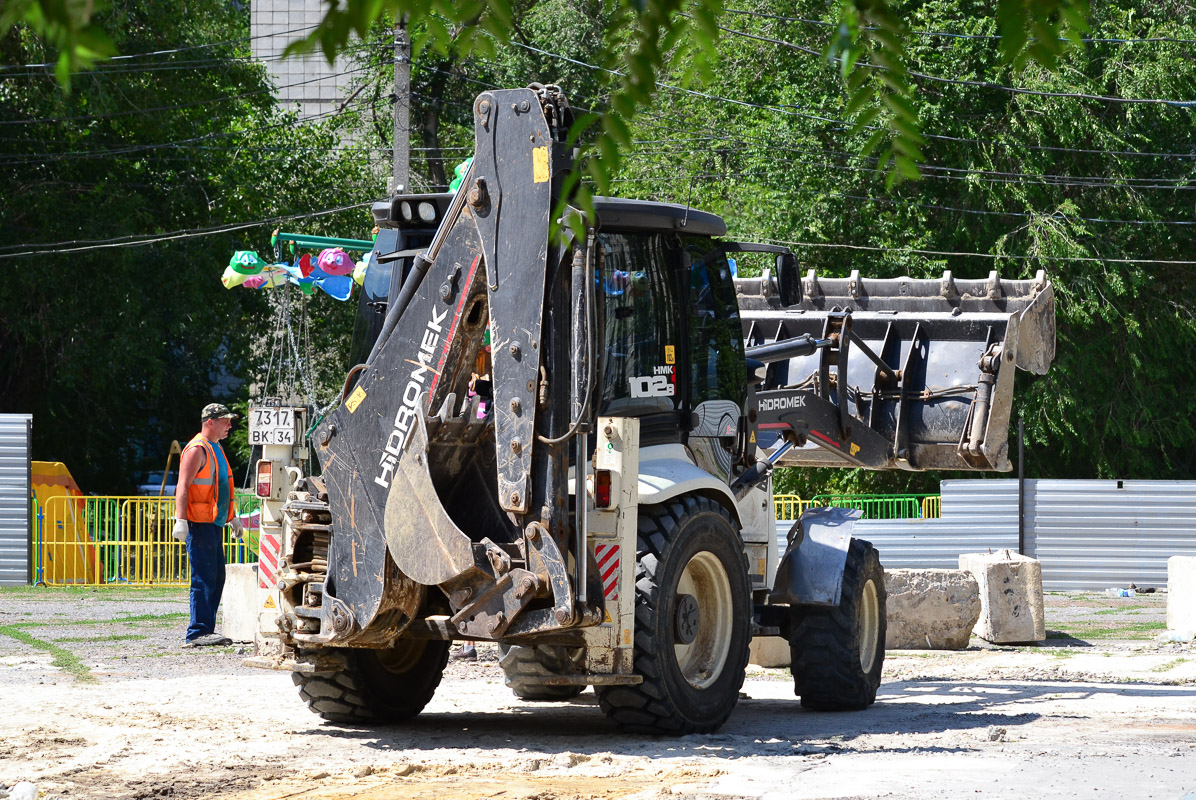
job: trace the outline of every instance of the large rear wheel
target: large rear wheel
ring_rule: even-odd
[[[348,665],[342,672],[316,674],[292,673],[293,682],[300,688],[300,694],[312,711],[327,721],[382,724],[401,721],[418,715],[431,699],[441,679],[448,657],[450,642],[429,640],[405,639],[384,650],[344,649]]]
[[[706,733],[717,729],[730,715],[744,680],[750,634],[750,586],[742,544],[726,509],[704,497],[684,496],[662,506],[640,508],[637,556],[634,668],[644,678],[640,685],[600,687],[597,694],[603,711],[624,730],[670,734]]]
[[[500,664],[503,670],[506,684],[519,699],[538,701],[560,701],[572,699],[584,692],[585,686],[556,686],[546,685],[541,681],[544,677],[577,671],[576,667],[584,660],[584,648],[559,645],[547,645],[529,646],[499,644]]]
[[[883,570],[877,552],[870,542],[853,538],[850,543],[843,577],[841,603],[834,609],[796,609],[792,610],[790,635],[791,661],[796,695],[800,696],[802,707],[819,711],[861,710],[874,703],[881,678],[886,632],[886,594]]]

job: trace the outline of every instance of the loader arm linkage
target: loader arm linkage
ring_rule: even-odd
[[[426,248],[393,238],[394,251],[374,254],[402,265],[407,273],[400,292],[388,305],[382,330],[365,364],[352,377],[341,406],[324,420],[312,436],[324,468],[327,501],[334,524],[323,591],[303,613],[310,621],[292,637],[302,645],[384,646],[409,627],[426,603],[448,617],[446,634],[495,639],[596,623],[602,615],[600,590],[595,604],[580,605],[565,562],[568,549],[567,444],[544,444],[568,429],[569,381],[546,381],[544,365],[567,377],[572,369],[568,349],[552,343],[569,340],[568,317],[552,310],[568,306],[562,248],[549,246],[550,218],[562,176],[572,165],[564,139],[572,120],[567,101],[554,86],[486,92],[475,100],[476,154],[460,190],[449,202],[434,205],[419,196],[398,197],[374,207],[380,223],[397,222],[415,203],[421,215],[435,214],[440,224]],[[485,353],[488,333],[492,366],[488,388],[474,374],[476,360]]]

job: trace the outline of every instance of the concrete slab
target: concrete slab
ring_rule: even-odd
[[[788,641],[781,637],[776,636],[754,637],[749,646],[749,663],[768,668],[787,667],[791,665],[791,655]]]
[[[1168,630],[1179,634],[1180,638],[1189,639],[1196,638],[1196,557],[1182,556],[1173,556],[1168,559],[1168,578],[1167,623]]]
[[[930,569],[895,569],[884,571],[887,596],[887,624],[886,649],[937,649],[958,650],[965,649],[982,610],[978,582],[968,570]]]
[[[990,642],[1006,644],[1043,641],[1046,636],[1042,589],[1041,566],[1038,561],[1006,549],[995,553],[963,554],[959,556],[959,568],[970,571],[977,580],[982,609],[973,633]]]

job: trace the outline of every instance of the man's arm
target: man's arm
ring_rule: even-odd
[[[189,489],[202,464],[206,454],[201,447],[194,447],[184,451],[181,457],[175,500],[176,502],[175,519],[186,519],[186,511],[188,500]]]

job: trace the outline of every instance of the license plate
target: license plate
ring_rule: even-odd
[[[295,445],[295,411],[291,408],[276,408],[256,407],[250,409],[249,441],[251,445]]]

